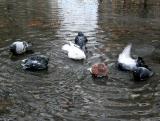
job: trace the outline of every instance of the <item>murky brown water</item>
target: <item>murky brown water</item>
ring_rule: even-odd
[[[160,121],[160,48],[160,0],[153,1],[149,0],[140,1],[136,0],[86,0],[26,0],[28,1],[14,0],[10,1],[6,0],[0,0],[0,75],[0,120],[9,121],[15,120],[24,121],[81,121]],[[132,81],[132,74],[118,71],[115,67],[115,63],[119,54],[125,45],[130,42],[133,43],[133,56],[142,56],[155,72],[155,76],[147,81],[139,83]],[[24,40],[32,42],[35,54],[44,54],[50,57],[49,67],[48,71],[34,72],[23,71],[20,65],[21,60],[31,55],[27,54],[20,56],[11,58],[8,51],[8,45],[17,40]],[[87,55],[87,60],[83,61],[74,61],[67,58],[66,54],[62,52],[61,47],[69,40],[73,40],[78,31],[83,31],[87,36],[89,41],[87,45],[89,51]],[[96,62],[108,61],[110,72],[109,80],[105,80],[101,79],[93,80],[90,74],[86,69]]]

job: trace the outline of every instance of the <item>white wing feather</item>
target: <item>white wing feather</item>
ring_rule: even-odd
[[[131,50],[132,44],[128,44],[130,45],[127,45],[124,49],[121,54],[119,54],[118,62],[124,65],[127,69],[131,70],[136,67],[136,60],[132,58],[131,57]]]

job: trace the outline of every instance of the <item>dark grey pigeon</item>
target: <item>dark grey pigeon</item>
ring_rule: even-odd
[[[48,64],[49,58],[43,55],[34,55],[30,57],[21,61],[24,63],[20,64],[23,66],[23,69],[28,70],[34,71],[39,70],[43,70],[48,68]]]
[[[78,32],[78,34],[75,38],[75,44],[76,44],[83,50],[87,49],[86,48],[86,44],[88,41],[86,36],[83,36],[85,35],[81,32]]]
[[[133,76],[135,81],[142,81],[147,79],[152,76],[153,76],[154,72],[150,69],[146,67],[137,67],[133,72]]]

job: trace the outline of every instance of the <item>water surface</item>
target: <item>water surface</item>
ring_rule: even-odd
[[[137,0],[122,0],[61,0],[29,0],[25,1],[17,0],[10,1],[4,0],[0,0],[0,7],[0,81],[0,120],[33,120],[42,121],[46,120],[53,121],[124,121],[156,121],[160,120],[160,102],[160,75],[160,52],[159,48],[160,44],[160,4],[159,0],[155,0],[154,4],[151,0],[145,0],[140,2]],[[118,71],[115,66],[118,55],[129,42],[133,44],[132,53],[133,57],[142,56],[149,66],[155,71],[155,76],[144,82],[134,82],[131,73]],[[20,67],[21,60],[32,55],[30,53],[19,56],[11,56],[8,50],[8,46],[13,42],[18,40],[32,42],[33,46],[34,54],[43,54],[49,56],[50,59],[48,71],[32,72],[25,71]],[[60,48],[69,41],[73,41],[79,31],[83,31],[89,41],[87,45],[88,51],[86,60],[82,61],[75,61],[68,58],[66,54]],[[107,62],[109,67],[109,79],[93,79],[87,69],[93,64],[99,62]]]

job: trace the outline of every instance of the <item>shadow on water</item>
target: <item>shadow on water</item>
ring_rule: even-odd
[[[150,0],[89,0],[35,0],[19,1],[21,0],[8,1],[2,0],[0,3],[0,64],[1,67],[0,72],[0,120],[45,120],[68,121],[154,121],[158,121],[160,117],[159,113],[160,103],[159,104],[160,88],[160,53],[159,49],[160,31],[160,4],[159,0],[152,1]],[[149,66],[154,70],[155,74],[153,77],[143,82],[133,82],[131,73],[118,71],[115,65],[119,54],[128,43],[133,43],[132,54],[133,57],[142,56]],[[87,48],[88,48],[87,59],[83,61],[75,61],[68,58],[66,54],[60,48],[69,41],[73,41],[79,31],[84,32],[88,39]],[[35,72],[26,71],[21,68],[21,60],[26,58],[33,54],[44,54],[50,58],[48,70]],[[29,53],[19,56],[10,57],[8,50],[8,46],[17,39],[29,41],[33,44],[34,53]],[[105,79],[101,78],[93,79],[88,69],[93,64],[100,62],[107,62],[109,69],[109,78]]]

